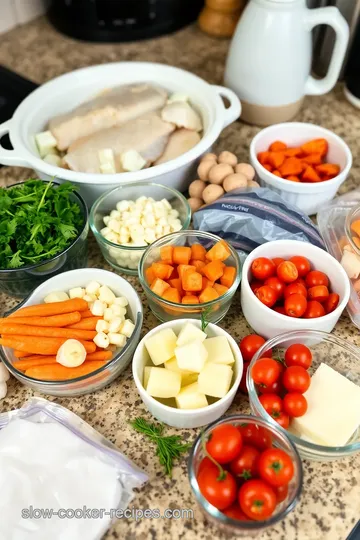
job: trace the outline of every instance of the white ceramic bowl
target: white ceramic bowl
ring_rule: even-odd
[[[266,243],[258,247],[249,254],[244,263],[241,286],[241,303],[243,313],[247,321],[254,331],[268,339],[272,338],[282,333],[294,330],[303,330],[307,329],[331,332],[349,301],[350,289],[349,280],[344,270],[338,261],[325,251],[309,243],[290,240],[280,240]],[[339,294],[340,298],[338,307],[332,312],[322,317],[311,319],[293,318],[278,313],[262,304],[250,288],[249,281],[251,274],[250,266],[257,257],[266,257],[270,258],[281,257],[287,259],[296,255],[307,257],[312,264],[313,268],[324,272],[329,278],[332,292]]]
[[[146,391],[142,384],[144,366],[152,364],[145,346],[145,341],[154,334],[166,328],[171,328],[177,335],[185,323],[190,322],[201,329],[201,322],[191,319],[182,319],[164,323],[158,326],[148,333],[140,342],[135,352],[132,367],[134,380],[140,395],[146,407],[155,418],[168,425],[178,428],[194,428],[206,425],[220,418],[227,410],[230,406],[236,394],[242,376],[243,368],[243,360],[238,346],[234,339],[224,330],[210,322],[206,330],[209,337],[224,336],[228,339],[231,348],[235,358],[234,369],[234,378],[232,386],[226,396],[204,408],[189,410],[181,410],[164,404],[149,395]]]
[[[38,287],[22,302],[16,308],[42,303],[45,296],[51,292],[58,291],[66,291],[75,287],[83,287],[88,283],[93,280],[106,285],[118,296],[125,296],[128,300],[129,304],[127,308],[130,317],[135,325],[134,331],[124,348],[116,351],[112,359],[104,366],[94,372],[76,379],[64,381],[44,381],[26,376],[23,372],[18,371],[12,364],[15,358],[11,349],[0,346],[0,356],[10,373],[21,382],[32,389],[48,395],[73,397],[92,392],[104,387],[118,377],[131,361],[140,336],[143,318],[142,304],[134,288],[123,278],[112,272],[99,269],[85,268],[65,272],[49,279]]]
[[[0,138],[8,132],[14,149],[10,151],[0,147],[0,164],[33,168],[38,176],[43,179],[57,177],[58,181],[67,180],[79,186],[81,194],[89,206],[103,193],[118,185],[131,183],[137,181],[154,181],[182,191],[186,190],[193,177],[191,175],[197,159],[211,148],[223,129],[237,119],[241,112],[241,103],[233,91],[222,87],[210,85],[202,79],[182,69],[156,63],[121,62],[94,66],[74,71],[54,79],[32,92],[17,108],[12,119],[0,125]],[[39,157],[33,138],[36,133],[43,131],[52,117],[69,111],[106,88],[133,83],[142,81],[158,84],[171,92],[180,92],[189,95],[192,102],[202,115],[204,126],[203,136],[198,145],[179,157],[166,163],[140,171],[109,175],[80,173],[49,165]],[[230,107],[225,108],[222,96],[230,102]]]
[[[352,165],[352,154],[346,143],[334,133],[320,126],[307,123],[288,122],[274,125],[261,130],[253,139],[250,146],[250,160],[263,187],[268,187],[282,196],[284,200],[298,207],[308,215],[315,214],[323,205],[334,197],[341,184],[346,180]],[[317,183],[299,183],[280,178],[267,171],[260,163],[257,158],[257,153],[268,150],[270,144],[277,140],[281,140],[289,146],[297,147],[312,139],[325,138],[329,144],[329,150],[327,156],[327,162],[340,164],[341,171],[338,176],[330,180]]]

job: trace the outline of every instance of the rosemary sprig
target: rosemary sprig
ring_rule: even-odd
[[[156,454],[159,458],[160,463],[164,466],[166,474],[167,474],[171,477],[174,460],[180,458],[181,454],[186,452],[191,447],[191,443],[182,444],[180,435],[166,436],[163,435],[164,428],[164,424],[155,424],[147,422],[144,418],[140,417],[129,423],[135,430],[143,434],[156,444]]]
[[[209,323],[209,322],[207,319],[208,316],[211,312],[211,307],[208,307],[204,309],[201,314],[201,329],[204,333],[206,329]]]

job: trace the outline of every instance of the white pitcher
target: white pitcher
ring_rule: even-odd
[[[305,95],[317,95],[324,94],[331,90],[337,81],[345,55],[349,38],[349,28],[344,18],[336,7],[327,7],[316,9],[307,9],[305,0],[250,0],[240,19],[229,50],[225,73],[225,84],[236,92],[242,103],[242,119],[252,124],[266,125],[291,120],[300,109]],[[312,59],[312,28],[322,24],[330,25],[336,32],[336,40],[327,75],[322,79],[317,80],[310,75]]]

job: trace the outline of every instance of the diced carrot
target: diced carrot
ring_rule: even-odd
[[[257,158],[258,160],[263,166],[268,163],[268,159],[270,154],[270,152],[266,151],[265,152],[261,152],[257,154]]]
[[[300,181],[299,177],[298,177],[294,175],[289,175],[291,176],[287,176],[286,179],[291,181],[294,182],[300,182]]]
[[[214,281],[210,281],[208,278],[204,277],[202,279],[202,290],[203,290],[208,287],[213,287],[214,285]]]
[[[209,263],[205,266],[203,270],[205,277],[206,277],[211,281],[215,281],[222,277],[224,272],[224,268],[225,266],[222,262],[218,260],[214,260]]]
[[[182,246],[175,246],[173,249],[173,260],[174,264],[183,265],[188,265],[191,257],[191,249],[190,247]]]
[[[289,148],[284,151],[284,155],[287,157],[300,157],[303,153],[301,148],[299,147],[292,147],[294,148]]]
[[[183,288],[182,287],[180,278],[172,278],[174,279],[170,279],[168,283],[169,283],[170,287],[175,288],[179,291],[180,296],[183,296],[184,294]]]
[[[316,171],[321,175],[324,175],[332,178],[338,175],[340,171],[340,166],[336,164],[325,163],[319,165],[315,167]]]
[[[150,287],[153,292],[159,296],[162,296],[166,289],[170,287],[170,285],[166,282],[163,280],[159,278],[155,278]]]
[[[179,264],[177,268],[179,276],[179,277],[182,281],[183,277],[183,275],[185,271],[189,270],[196,271],[196,270],[195,266],[189,265],[185,265]]]
[[[349,242],[347,238],[348,237],[342,236],[339,241],[339,246],[342,251],[343,251],[344,247],[349,245]]]
[[[273,171],[272,170],[272,174],[278,177],[282,178],[282,177],[281,173],[277,170]]]
[[[315,169],[311,166],[307,166],[302,176],[302,181],[304,181],[314,183],[321,182],[322,180]]]
[[[271,152],[279,152],[287,149],[287,145],[284,142],[280,141],[275,141],[270,145],[269,150]]]
[[[229,288],[231,287],[235,280],[236,276],[236,268],[232,266],[226,266],[224,270],[223,276],[220,279],[220,284]]]
[[[191,292],[197,292],[202,290],[202,277],[200,273],[188,271],[184,273],[182,280],[182,286],[184,290],[184,291]]]
[[[182,304],[197,304],[199,303],[199,299],[197,296],[193,295],[184,295],[182,299]]]
[[[195,260],[204,261],[205,261],[206,253],[206,251],[204,247],[200,244],[193,244],[191,247],[191,259]]]
[[[304,167],[302,163],[298,158],[294,157],[290,157],[285,160],[283,164],[279,169],[280,173],[284,176],[296,175],[300,174],[303,170]]]
[[[324,156],[327,154],[328,150],[328,144],[326,140],[327,139],[320,138],[318,139],[311,140],[301,146],[301,149],[305,155],[315,154],[318,153],[322,155],[320,156]]]
[[[165,280],[169,279],[173,271],[173,267],[169,265],[159,262],[155,263],[155,261],[152,265],[152,267],[155,277],[160,279]]]
[[[263,164],[263,166],[267,171],[272,172],[273,168],[271,165],[267,164]]]
[[[206,266],[206,262],[205,262],[201,260],[195,260],[191,259],[190,261],[190,265],[194,266],[197,272],[203,274],[202,269]]]
[[[275,169],[279,169],[280,166],[284,163],[285,159],[285,155],[281,152],[270,152],[270,155],[268,159],[268,163]]]
[[[353,236],[352,239],[355,244],[359,249],[360,247],[360,238],[358,237]]]
[[[356,220],[351,223],[351,227],[350,227],[353,232],[359,236],[360,236],[360,220]]]
[[[179,292],[177,288],[169,287],[164,292],[162,296],[162,298],[168,301],[176,303],[180,303],[181,301],[180,293]]]
[[[149,266],[145,271],[145,273],[146,279],[149,285],[151,285],[155,279],[156,276],[155,275],[154,270],[152,266]]]
[[[172,265],[173,257],[173,246],[169,245],[167,245],[160,248],[160,256],[161,260],[166,261],[166,262],[171,261],[170,265],[171,263]]]
[[[225,286],[221,284],[215,283],[213,286],[213,288],[217,291],[220,296],[224,294],[229,290],[228,287]]]
[[[213,288],[211,287],[207,287],[207,288],[203,290],[199,297],[199,302],[202,303],[208,302],[214,300],[219,297],[219,295],[217,291]]]
[[[206,254],[206,258],[211,261],[217,261],[215,260],[224,261],[231,255],[231,252],[228,245],[225,241],[221,240],[216,243]]]
[[[322,155],[319,153],[315,153],[317,154],[311,154],[304,157],[302,159],[303,162],[309,165],[320,165],[322,162]]]

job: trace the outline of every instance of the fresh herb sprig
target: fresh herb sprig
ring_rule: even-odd
[[[157,425],[148,422],[143,417],[139,417],[129,423],[135,430],[143,434],[157,445],[156,454],[159,458],[160,463],[164,466],[166,474],[167,474],[171,477],[172,474],[173,462],[177,459],[190,448],[191,443],[181,443],[181,438],[179,435],[167,436],[163,436],[164,426],[162,423]]]
[[[211,312],[211,307],[206,307],[201,313],[201,329],[204,333],[205,332],[208,325],[209,324],[208,317]]]
[[[56,186],[51,182],[46,182],[36,179],[31,179],[21,184],[14,186],[9,189],[0,188],[0,269],[11,269],[38,263],[46,260],[56,255],[69,246],[79,233],[84,220],[81,210],[78,204],[70,200],[70,195],[75,191],[75,187],[70,183],[66,183]]]

